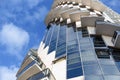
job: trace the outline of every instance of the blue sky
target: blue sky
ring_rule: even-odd
[[[50,7],[53,1],[51,0],[0,0],[0,80],[16,80],[15,75],[24,57],[31,47],[32,48],[37,48],[39,45],[42,38],[44,34],[45,28],[44,19],[46,15],[50,9]],[[117,12],[120,13],[120,0],[100,0],[104,3],[109,6]]]

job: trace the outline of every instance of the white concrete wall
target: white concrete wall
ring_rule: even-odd
[[[59,61],[53,65],[52,71],[54,76],[55,76],[56,80],[66,80],[66,60],[61,60]]]

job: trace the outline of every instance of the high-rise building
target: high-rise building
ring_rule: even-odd
[[[98,0],[54,0],[51,10],[48,14],[45,20],[46,25],[47,25],[46,29],[46,33],[37,50],[33,49],[30,50],[24,60],[16,76],[17,76],[17,80],[120,80],[120,23],[120,16],[112,10],[104,5]]]

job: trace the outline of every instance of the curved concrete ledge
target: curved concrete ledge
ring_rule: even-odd
[[[67,5],[63,7],[61,6],[60,5],[64,4],[65,2],[67,4],[69,2],[74,2],[70,4],[80,3],[83,5],[88,6],[90,6],[88,7],[96,11],[103,12],[106,8],[106,6],[105,6],[100,2],[97,0],[55,0],[53,5],[54,9],[53,7],[52,9],[48,14],[45,20],[46,25],[48,25],[53,19],[57,18],[61,18],[62,16],[63,20],[64,20],[68,18],[70,18],[70,14],[75,17],[76,17],[77,20],[79,20],[77,18],[78,17],[73,14],[70,13],[80,10],[78,9],[80,9],[79,6],[80,7],[79,4],[78,5],[78,7],[75,8],[74,6],[74,8],[70,8],[70,6],[67,6]],[[71,22],[76,21],[74,17],[74,20],[71,16],[72,20],[73,21]],[[57,7],[58,5],[59,5],[59,7]]]
[[[92,0],[82,0],[82,4],[87,6],[91,6],[91,4]]]
[[[70,15],[71,22],[81,21],[80,20],[82,15],[83,16],[89,16],[90,15],[89,11],[74,11],[76,12],[72,12]]]
[[[92,1],[91,4],[91,8],[102,12],[106,10],[106,8],[101,2],[97,1]]]
[[[61,16],[61,14],[62,12],[67,10],[70,9],[70,8],[66,6],[66,7],[63,8],[61,7],[54,9],[51,10],[48,14],[45,20],[45,23],[48,24],[55,18],[60,18]]]
[[[71,12],[78,11],[81,9],[77,8],[71,8],[67,10],[63,10],[65,11],[61,12],[61,15],[63,19],[67,19],[71,17],[69,16]]]

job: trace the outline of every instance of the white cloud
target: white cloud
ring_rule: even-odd
[[[6,53],[10,53],[9,54],[17,56],[18,58],[22,57],[19,55],[21,55],[20,52],[23,48],[23,47],[29,43],[29,34],[27,32],[20,28],[11,23],[12,24],[7,24],[3,25],[1,30],[0,33],[0,44],[6,48]]]
[[[0,66],[0,80],[16,80],[16,74],[18,70],[18,67],[17,67],[13,65],[9,67],[4,66]]]

